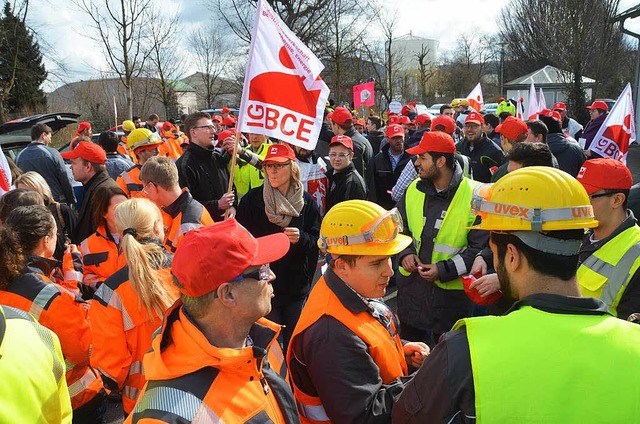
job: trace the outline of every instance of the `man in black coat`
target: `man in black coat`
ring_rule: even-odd
[[[465,137],[456,146],[457,151],[461,154],[469,157],[471,161],[471,166],[474,179],[481,182],[489,183],[493,172],[506,160],[501,149],[483,133],[482,125],[484,124],[484,118],[478,112],[472,111],[467,116],[464,122],[464,129]]]
[[[367,166],[373,155],[373,150],[368,140],[362,135],[355,131],[353,124],[354,120],[350,111],[343,107],[338,107],[332,112],[326,116],[332,121],[332,130],[335,135],[346,135],[352,139],[354,150],[354,154],[353,163],[358,173],[364,178],[367,176]]]
[[[564,136],[561,126],[561,118],[558,112],[547,110],[543,110],[539,115],[539,119],[548,127],[547,143],[552,153],[557,160],[560,169],[575,177],[577,176],[583,163],[586,159],[584,152],[577,142],[571,141]]]
[[[352,160],[354,155],[353,150],[353,146],[351,138],[347,136],[334,136],[329,146],[329,157],[332,168],[328,170],[326,174],[329,182],[326,197],[326,213],[338,203],[348,200],[357,199],[366,200],[366,190],[364,181],[355,169]]]

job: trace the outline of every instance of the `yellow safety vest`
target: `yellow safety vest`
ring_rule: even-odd
[[[577,272],[577,278],[580,290],[583,296],[599,298],[608,306],[612,314],[617,316],[617,307],[624,292],[631,279],[640,266],[640,227],[636,225],[623,231],[598,249],[581,264]]]
[[[450,259],[452,260],[459,275],[465,274],[468,270],[460,254],[467,246],[467,237],[470,227],[476,219],[471,210],[471,202],[474,190],[480,183],[465,177],[464,176],[447,210],[443,221],[434,242],[434,246],[431,259],[431,264]],[[407,189],[405,200],[408,228],[413,238],[416,252],[420,251],[422,233],[424,228],[424,212],[425,194],[416,188],[419,180],[414,180]],[[435,284],[444,289],[451,290],[463,290],[461,277],[447,282],[436,280]],[[401,267],[399,269],[402,275],[407,276],[411,274]]]
[[[492,316],[462,319],[455,324],[454,330],[465,326],[469,345],[475,395],[476,420],[477,424],[496,423],[562,423],[566,424],[603,423],[635,423],[640,422],[640,336],[640,326],[606,315],[553,314],[528,306],[524,306],[504,316]]]
[[[264,176],[263,172],[252,165],[247,163],[243,163],[242,166],[236,164],[234,175],[234,182],[239,198],[241,198],[251,189],[262,186],[264,182]],[[267,147],[273,143],[267,141],[261,145],[257,152],[255,152],[260,158],[260,160],[264,160],[267,152]],[[250,145],[244,150],[251,151]]]

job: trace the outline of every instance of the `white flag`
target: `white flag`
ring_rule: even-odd
[[[516,117],[521,120],[525,120],[523,99],[521,95],[520,90],[518,90],[517,96],[517,106],[516,111],[517,109]]]
[[[542,109],[547,109],[545,96],[544,95],[542,88],[540,88],[539,91],[539,96],[538,107],[539,111],[544,110]]]
[[[484,103],[482,90],[480,82],[478,83],[467,96],[467,100],[469,101],[471,107],[476,111],[480,111]]]
[[[537,115],[540,110],[537,103],[536,92],[534,83],[532,82],[530,87],[528,103],[528,107],[526,119],[530,119],[532,115]]]
[[[11,190],[12,181],[12,177],[9,165],[4,153],[0,147],[0,196],[4,195],[7,192]]]
[[[604,157],[607,157],[619,160],[626,164],[626,160],[628,149],[630,144],[636,141],[636,133],[632,92],[630,83],[628,83],[594,137],[590,145],[589,150],[593,151]]]
[[[277,15],[265,0],[259,0],[253,29],[251,45],[245,75],[241,104],[239,112],[238,131],[266,135],[311,150],[315,148],[322,124],[325,105],[330,90],[318,75],[325,67],[309,48],[302,43]]]

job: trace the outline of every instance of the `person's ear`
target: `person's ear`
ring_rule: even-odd
[[[611,204],[612,208],[617,208],[622,207],[626,198],[626,196],[622,193],[615,193],[611,198]]]
[[[512,272],[517,270],[518,268],[522,266],[523,262],[522,262],[524,258],[521,252],[517,249],[515,245],[509,243],[506,250],[504,262],[507,269]]]
[[[217,296],[224,305],[229,306],[233,306],[237,304],[237,295],[234,291],[231,283],[224,283],[218,287],[217,292]]]

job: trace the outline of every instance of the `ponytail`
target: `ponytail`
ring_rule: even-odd
[[[27,260],[19,240],[18,236],[15,231],[8,227],[0,229],[0,290],[5,290],[12,280],[20,275],[22,271],[26,266]]]

